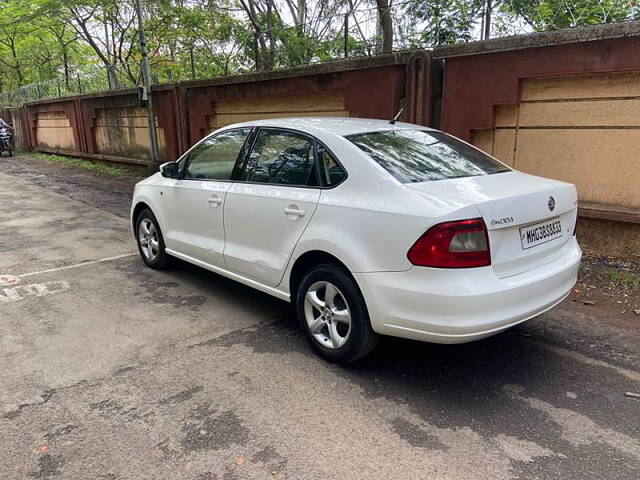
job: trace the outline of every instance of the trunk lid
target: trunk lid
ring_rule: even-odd
[[[522,273],[551,262],[562,254],[572,236],[577,213],[577,195],[574,185],[514,171],[497,174],[410,184],[404,184],[409,188],[419,192],[433,201],[445,201],[458,207],[474,205],[485,222],[488,230],[492,265],[497,276],[502,278]]]

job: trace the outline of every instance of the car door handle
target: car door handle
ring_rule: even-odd
[[[208,200],[208,203],[213,206],[217,206],[221,204],[222,202],[222,200],[218,195],[214,194],[215,195],[211,195]]]
[[[296,206],[292,206],[284,208],[284,213],[288,216],[295,216],[302,217],[305,215],[305,211]]]

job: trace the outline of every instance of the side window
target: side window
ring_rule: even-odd
[[[250,128],[245,128],[222,133],[203,142],[190,153],[185,167],[184,178],[189,179],[226,180],[231,179],[232,174],[236,161],[245,141],[251,130]]]
[[[318,149],[318,154],[320,162],[321,173],[322,181],[325,186],[332,186],[338,184],[347,176],[346,172],[327,149],[320,145]]]
[[[268,183],[304,186],[317,184],[314,166],[314,142],[311,138],[292,132],[273,129],[264,129],[259,132],[250,155],[246,170],[243,175],[243,180],[258,183]]]

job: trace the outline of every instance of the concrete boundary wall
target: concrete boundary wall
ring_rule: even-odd
[[[640,160],[636,152],[640,149],[640,118],[638,114],[640,71],[640,21],[499,39],[441,48],[433,52],[434,58],[443,58],[445,63],[441,123],[444,130],[472,143],[523,171],[568,181],[577,185],[581,202],[580,215],[586,217],[640,224]]]
[[[361,58],[287,69],[199,81],[154,86],[154,109],[160,137],[162,159],[167,161],[176,159],[195,142],[211,131],[227,124],[257,118],[292,116],[351,116],[378,118],[392,118],[402,106],[406,109],[404,119],[430,125],[429,109],[422,105],[430,92],[430,55],[424,51],[411,54],[392,54],[369,58]],[[59,153],[97,159],[145,165],[149,163],[150,150],[145,109],[139,108],[136,89],[128,89],[27,103],[22,110],[28,126],[24,143],[34,150]],[[417,78],[418,83],[406,84],[407,74]]]
[[[521,170],[576,183],[583,205],[615,205],[621,209],[640,209],[640,192],[637,182],[628,182],[634,176],[640,181],[638,150],[640,143],[640,70],[634,72],[612,73],[551,77],[523,80],[520,84],[520,102],[515,105],[500,105],[495,107],[495,125],[493,129],[476,130],[472,131],[472,142],[501,160]]]
[[[640,150],[638,96],[634,84],[640,77],[640,22],[627,22],[505,38],[404,53],[351,59],[280,70],[154,86],[154,106],[164,160],[172,160],[213,129],[233,122],[257,118],[289,116],[350,116],[390,119],[403,107],[402,120],[440,128],[473,143],[522,170],[577,183],[581,198],[581,217],[640,224],[640,190],[628,186],[640,184],[640,162],[633,152]],[[150,163],[145,111],[138,106],[137,91],[132,89],[35,102],[11,113],[20,122],[19,143],[29,149],[142,165]],[[570,92],[582,89],[588,97],[580,98]],[[617,142],[604,141],[616,134]],[[596,143],[603,148],[588,148]]]

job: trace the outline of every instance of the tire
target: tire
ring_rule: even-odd
[[[138,214],[135,224],[135,235],[140,255],[147,266],[153,269],[161,270],[169,267],[171,262],[171,257],[166,253],[164,240],[157,220],[153,213],[146,208]]]
[[[296,292],[296,312],[299,324],[307,339],[316,353],[329,362],[341,364],[348,364],[366,356],[373,350],[378,340],[378,335],[373,331],[364,299],[357,284],[348,271],[336,265],[330,264],[322,264],[311,269],[303,278]],[[334,297],[327,301],[328,294]],[[346,322],[348,316],[350,322]]]

